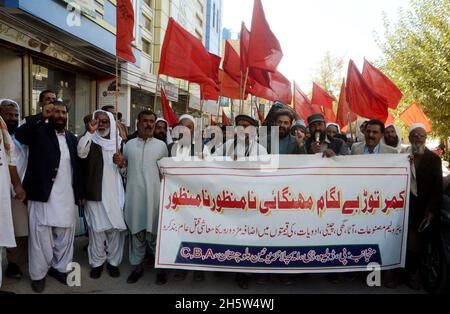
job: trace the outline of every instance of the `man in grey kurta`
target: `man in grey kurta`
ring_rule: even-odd
[[[160,175],[157,163],[160,160],[168,156],[168,151],[165,143],[152,137],[153,135],[157,118],[155,114],[149,111],[144,111],[138,115],[138,138],[127,142],[124,148],[123,155],[115,155],[114,161],[121,169],[122,174],[126,177],[125,220],[129,229],[131,234],[130,243],[130,264],[136,267],[128,279],[128,283],[136,283],[142,276],[144,272],[143,264],[147,247],[149,247],[155,254],[156,248],[156,240],[158,224],[160,192]],[[163,284],[167,282],[167,276],[165,272],[159,271],[157,277],[157,284]]]

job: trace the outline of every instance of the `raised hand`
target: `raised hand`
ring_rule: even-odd
[[[99,124],[98,120],[96,119],[95,119],[88,123],[87,129],[89,133],[93,134],[98,130]]]

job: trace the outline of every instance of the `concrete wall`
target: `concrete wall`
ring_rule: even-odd
[[[18,102],[21,107],[23,103],[22,98],[22,58],[12,52],[2,48],[0,48],[0,71],[2,78],[2,82],[0,85],[0,99],[10,99]]]

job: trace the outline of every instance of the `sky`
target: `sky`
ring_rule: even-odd
[[[383,55],[376,43],[374,33],[378,33],[382,36],[384,32],[383,19],[383,11],[391,21],[396,21],[398,17],[398,8],[409,9],[409,0],[262,0],[267,19],[272,30],[279,40],[283,50],[284,56],[278,70],[291,80],[295,80],[305,92],[310,92],[312,88],[312,78],[326,52],[330,51],[333,55],[343,57],[347,60],[353,59],[361,71],[364,57],[369,61],[374,62]],[[251,24],[253,0],[223,0],[223,26],[237,33],[241,27],[241,21],[244,21],[250,30]]]

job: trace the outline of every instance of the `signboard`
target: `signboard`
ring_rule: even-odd
[[[254,273],[319,273],[365,271],[370,263],[377,263],[384,270],[404,267],[406,253],[410,180],[410,166],[407,155],[379,155],[375,156],[350,156],[327,159],[317,156],[273,156],[269,165],[262,161],[180,161],[165,159],[159,163],[164,176],[161,193],[160,216],[156,262],[157,268]]]

